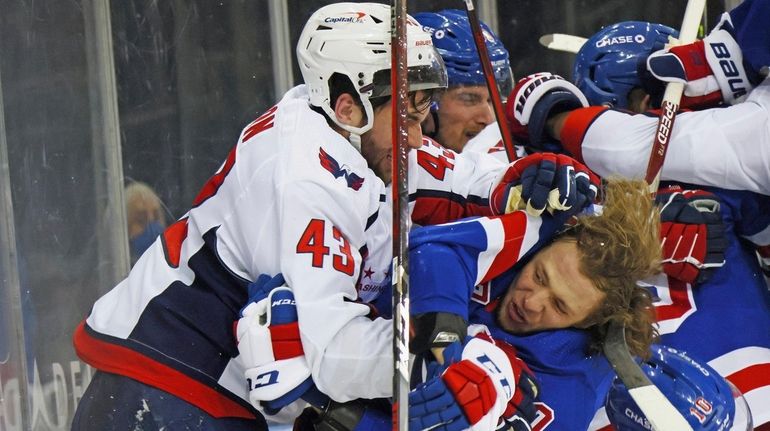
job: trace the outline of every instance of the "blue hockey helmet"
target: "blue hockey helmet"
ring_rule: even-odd
[[[431,36],[435,47],[441,56],[446,66],[449,86],[470,85],[484,85],[486,82],[468,17],[464,11],[452,9],[448,9],[437,12],[426,12],[415,14],[414,17]],[[490,60],[497,84],[502,98],[507,97],[513,87],[513,79],[508,52],[500,40],[485,23],[481,23],[482,32],[485,39]]]
[[[635,87],[643,87],[642,78],[646,71],[646,59],[653,52],[664,48],[669,36],[678,37],[678,31],[664,25],[637,21],[626,21],[605,27],[586,41],[578,52],[573,68],[573,81],[586,96],[592,105],[608,104],[618,108],[628,108],[628,94]]]
[[[650,379],[666,396],[685,418],[695,431],[753,430],[750,411],[741,393],[730,383],[708,365],[699,363],[689,357],[685,353],[663,345],[653,345],[651,358],[641,363],[641,368]],[[617,431],[631,430],[647,431],[653,429],[645,416],[633,400],[623,384],[617,377],[611,387],[605,403],[606,414]]]

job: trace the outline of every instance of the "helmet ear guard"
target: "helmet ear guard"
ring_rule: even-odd
[[[588,39],[578,51],[573,70],[573,81],[587,97],[591,105],[608,105],[619,108],[628,108],[628,94],[636,86],[651,92],[654,103],[656,86],[648,86],[649,80],[646,76],[645,59],[653,52],[664,48],[670,37],[679,36],[677,31],[664,25],[638,21],[627,21],[605,27]]]
[[[390,28],[390,9],[386,4],[372,3],[337,3],[320,8],[310,17],[301,34],[297,46],[297,57],[304,81],[308,88],[311,105],[321,108],[330,119],[341,128],[355,135],[363,134],[373,126],[374,111],[370,98],[390,96],[391,41]],[[446,71],[441,58],[435,50],[430,37],[413,18],[407,17],[407,57],[409,92],[447,87]],[[329,80],[335,72],[348,78],[357,92],[366,116],[366,123],[359,127],[339,122],[335,115],[329,87]]]
[[[740,391],[709,366],[695,361],[685,353],[663,345],[652,345],[652,358],[641,363],[641,368],[650,379],[666,396],[689,423],[694,431],[753,430],[750,410]],[[631,397],[622,382],[617,377],[611,387],[605,403],[606,414],[617,431],[646,431],[652,429],[646,418]]]

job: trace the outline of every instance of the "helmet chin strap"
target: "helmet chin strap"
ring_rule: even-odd
[[[361,135],[354,133],[351,132],[349,137],[348,140],[359,153],[361,152]]]

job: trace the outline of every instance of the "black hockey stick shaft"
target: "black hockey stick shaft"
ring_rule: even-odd
[[[407,17],[407,0],[393,0],[391,11],[391,49],[392,63],[391,67],[392,105],[392,191],[393,203],[392,210],[393,260],[391,274],[392,278],[393,308],[393,349],[394,365],[393,388],[393,431],[408,431],[408,395],[410,387],[409,350],[408,261],[408,234],[410,230],[408,184],[408,138],[407,121],[408,99],[407,37],[406,33]]]
[[[466,11],[470,24],[475,43],[484,74],[488,91],[492,100],[494,113],[501,133],[504,146],[508,160],[512,161],[516,160],[516,154],[512,137],[509,126],[504,115],[503,106],[489,56],[484,36],[476,10],[474,6],[473,0],[465,0]]]

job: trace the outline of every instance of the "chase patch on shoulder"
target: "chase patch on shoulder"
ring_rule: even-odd
[[[319,147],[319,159],[322,167],[331,173],[335,178],[344,177],[348,187],[356,191],[360,189],[364,182],[364,178],[359,176],[353,172],[346,166],[342,166],[331,156]]]

